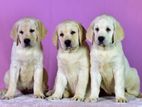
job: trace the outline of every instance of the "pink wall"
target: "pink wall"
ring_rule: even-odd
[[[53,86],[56,73],[56,49],[52,44],[52,35],[57,24],[65,19],[73,19],[79,21],[87,28],[92,20],[97,16],[103,13],[106,13],[115,16],[120,22],[124,28],[126,37],[124,41],[123,42],[124,48],[126,55],[128,58],[131,65],[137,68],[142,79],[142,71],[141,73],[142,67],[142,33],[142,0],[0,0],[0,88],[4,88],[3,79],[4,74],[9,67],[10,61],[10,57],[12,42],[11,38],[9,37],[10,31],[12,27],[16,20],[25,16],[31,16],[39,18],[46,26],[48,30],[48,35],[44,41],[43,40],[45,59],[45,66],[48,70],[49,76],[49,84],[50,88]]]

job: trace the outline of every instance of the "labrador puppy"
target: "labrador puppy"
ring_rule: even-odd
[[[16,23],[13,28],[11,34],[12,39],[13,37],[14,42],[12,47],[11,62],[9,70],[7,71],[5,75],[4,80],[5,83],[8,88],[5,95],[4,96],[5,99],[9,99],[14,97],[15,95],[16,89],[17,89],[24,93],[24,94],[33,92],[36,97],[40,98],[44,98],[44,91],[48,90],[47,89],[47,84],[46,86],[47,80],[47,75],[45,70],[43,67],[43,53],[41,43],[41,41],[45,36],[47,32],[47,31],[44,26],[38,19],[30,18],[25,18],[16,22]]]
[[[57,61],[58,65],[58,69],[57,73],[56,80],[53,94],[47,99],[60,99],[63,97],[74,97],[71,99],[80,101],[84,100],[85,95],[88,82],[89,74],[89,53],[88,46],[85,41],[86,37],[85,30],[83,26],[77,22],[73,21],[65,21],[60,24],[57,27],[55,35],[53,38],[53,42],[56,46],[58,50]]]
[[[131,68],[125,55],[123,51],[121,41],[123,40],[124,36],[123,30],[121,26],[117,20],[110,16],[104,15],[100,16],[99,16],[93,21],[88,29],[87,34],[87,38],[92,42],[91,53],[90,51],[91,63],[91,69],[90,73],[91,79],[91,92],[90,97],[86,100],[91,101],[96,101],[98,98],[100,90],[100,86],[107,94],[115,94],[116,98],[116,102],[127,102],[126,96],[132,96],[136,97],[139,96],[140,92],[140,80],[136,69],[135,68]]]

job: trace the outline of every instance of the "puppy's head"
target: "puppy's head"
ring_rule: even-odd
[[[86,32],[83,26],[77,22],[73,21],[64,21],[64,22],[58,25],[56,29],[55,36],[54,34],[53,41],[54,45],[58,48],[60,47],[65,50],[72,50],[79,47],[79,46],[83,45],[86,38],[85,39],[85,34]]]
[[[15,23],[15,24],[12,29],[11,33],[11,37],[12,37],[15,42],[16,40],[17,45],[20,45],[25,48],[28,47],[32,47],[36,45],[37,43],[41,43],[40,42],[45,36],[47,32],[46,28],[44,26],[39,20],[31,18],[25,18],[23,19],[22,19]]]
[[[102,46],[104,47],[109,46],[119,41],[123,40],[124,36],[123,30],[121,26],[117,20],[110,16],[104,15],[97,17],[91,24],[88,29],[87,32],[87,39],[91,41],[93,43],[97,44],[98,46]]]

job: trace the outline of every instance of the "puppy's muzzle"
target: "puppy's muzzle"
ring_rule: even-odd
[[[66,47],[71,47],[71,40],[65,40],[64,44],[65,44]]]
[[[24,38],[24,43],[25,47],[27,47],[31,46],[31,40],[27,38],[25,40]]]
[[[105,37],[103,36],[99,36],[98,38],[99,44],[104,44]]]

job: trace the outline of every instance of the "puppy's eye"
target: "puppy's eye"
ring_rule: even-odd
[[[107,27],[106,30],[108,32],[112,31],[111,30],[111,29]]]
[[[34,29],[30,29],[30,33],[33,33],[35,30]]]
[[[71,35],[74,35],[76,32],[75,31],[71,31]]]
[[[62,37],[65,35],[62,33],[59,35]]]
[[[18,33],[23,34],[24,34],[24,32],[22,30]]]
[[[97,28],[94,29],[98,32],[99,30],[98,26]]]

